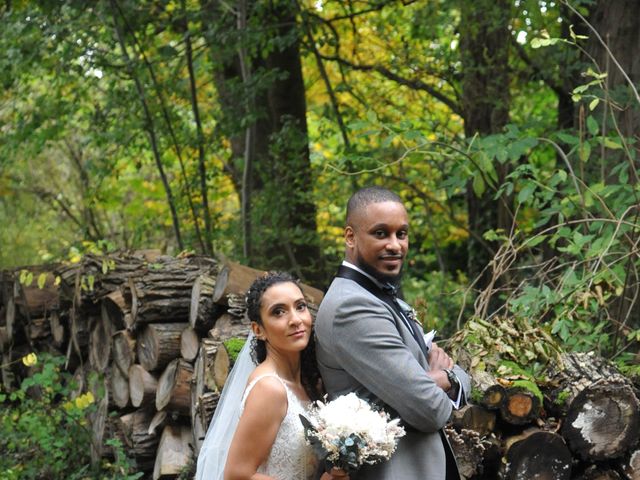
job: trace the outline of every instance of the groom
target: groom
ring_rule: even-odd
[[[355,391],[359,396],[382,401],[391,415],[402,419],[407,435],[400,440],[397,451],[388,462],[364,467],[350,478],[372,480],[441,480],[460,479],[454,457],[442,429],[453,410],[465,402],[470,389],[470,378],[460,367],[455,366],[444,350],[424,339],[422,329],[415,320],[415,312],[395,294],[408,248],[409,225],[408,216],[400,198],[393,192],[377,186],[358,190],[350,199],[347,206],[347,222],[344,233],[346,246],[345,259],[321,304],[316,319],[316,355],[325,386],[331,398]]]

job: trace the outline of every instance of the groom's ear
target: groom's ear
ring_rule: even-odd
[[[353,248],[355,243],[355,233],[352,226],[348,225],[345,228],[344,233],[345,243],[349,248]]]

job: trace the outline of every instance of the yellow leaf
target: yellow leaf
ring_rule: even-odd
[[[37,356],[36,354],[32,352],[25,356],[21,359],[24,365],[29,367],[37,364]]]

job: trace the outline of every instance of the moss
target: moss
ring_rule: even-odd
[[[566,404],[571,393],[567,390],[563,390],[565,391],[560,392],[554,402],[555,403],[560,406],[562,406]]]
[[[543,397],[542,393],[536,383],[530,380],[517,380],[513,382],[513,386],[522,388],[534,394],[539,400],[541,406],[543,403]]]
[[[236,337],[230,339],[223,342],[225,347],[229,354],[231,361],[235,362],[236,359],[246,340],[241,338],[234,338]]]

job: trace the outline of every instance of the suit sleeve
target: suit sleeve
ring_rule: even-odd
[[[333,319],[331,335],[337,362],[344,366],[345,370],[367,389],[396,411],[404,421],[420,431],[429,432],[437,431],[445,425],[452,411],[451,401],[444,391],[427,375],[424,369],[405,345],[394,323],[392,314],[387,306],[373,297],[358,297],[358,302],[343,301],[337,308]]]

